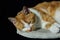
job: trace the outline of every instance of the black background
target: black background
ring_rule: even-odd
[[[2,24],[0,24],[2,28],[0,29],[2,29],[1,34],[1,39],[4,40],[2,39],[11,40],[30,40],[28,39],[32,40],[36,40],[37,39],[32,39],[24,37],[20,35],[16,34],[16,29],[12,23],[8,20],[8,17],[12,17],[16,16],[17,12],[20,12],[18,11],[22,10],[22,8],[24,5],[28,7],[33,7],[37,4],[45,1],[49,2],[53,0],[48,1],[50,0],[8,0],[8,2],[2,0],[2,1],[1,5],[2,3],[1,8],[1,12],[0,17],[1,15],[0,19],[0,23]]]

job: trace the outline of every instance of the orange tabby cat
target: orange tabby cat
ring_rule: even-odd
[[[50,30],[51,32],[56,33],[59,32],[60,29],[59,28],[60,27],[60,21],[59,20],[60,20],[59,16],[60,17],[60,1],[45,2],[37,4],[35,7],[32,7],[32,8],[28,8],[28,10],[23,10],[19,12],[15,18],[16,19],[17,23],[15,24],[16,25],[16,28],[20,29],[21,30],[24,29],[24,27],[28,27],[29,26],[29,28],[27,30],[24,30],[27,31],[28,30],[29,32],[30,30],[35,30],[36,28],[34,27],[33,23],[34,23],[36,18],[35,17],[38,16],[39,19],[41,20],[41,27],[42,29]],[[28,25],[28,24],[32,24],[32,25]],[[11,18],[9,18],[11,20]],[[17,26],[16,24],[18,24]],[[28,30],[30,28],[30,30]],[[23,8],[24,9],[25,7]],[[27,25],[24,24],[27,24]],[[26,11],[28,11],[26,12]],[[24,26],[25,25],[25,26]],[[28,26],[27,26],[28,25]],[[32,28],[32,29],[31,29]]]

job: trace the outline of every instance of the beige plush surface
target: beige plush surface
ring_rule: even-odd
[[[29,32],[29,33],[21,31],[20,32],[17,28],[17,34],[21,35],[25,37],[32,38],[46,38],[44,39],[53,38],[60,38],[60,33],[54,34],[56,33],[52,33],[49,31],[42,29],[35,31]]]

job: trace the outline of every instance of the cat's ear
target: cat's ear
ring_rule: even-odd
[[[40,7],[40,10],[46,13],[48,13],[48,10],[46,8]]]
[[[28,7],[24,6],[23,7],[23,13],[28,14],[29,12]]]
[[[13,17],[9,17],[8,20],[14,24],[16,23],[16,18]]]

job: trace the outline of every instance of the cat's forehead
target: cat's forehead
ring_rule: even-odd
[[[19,15],[20,16],[34,16],[35,14],[30,11],[28,12],[30,13],[26,14],[23,12],[23,10],[19,12],[18,11],[17,16]]]

